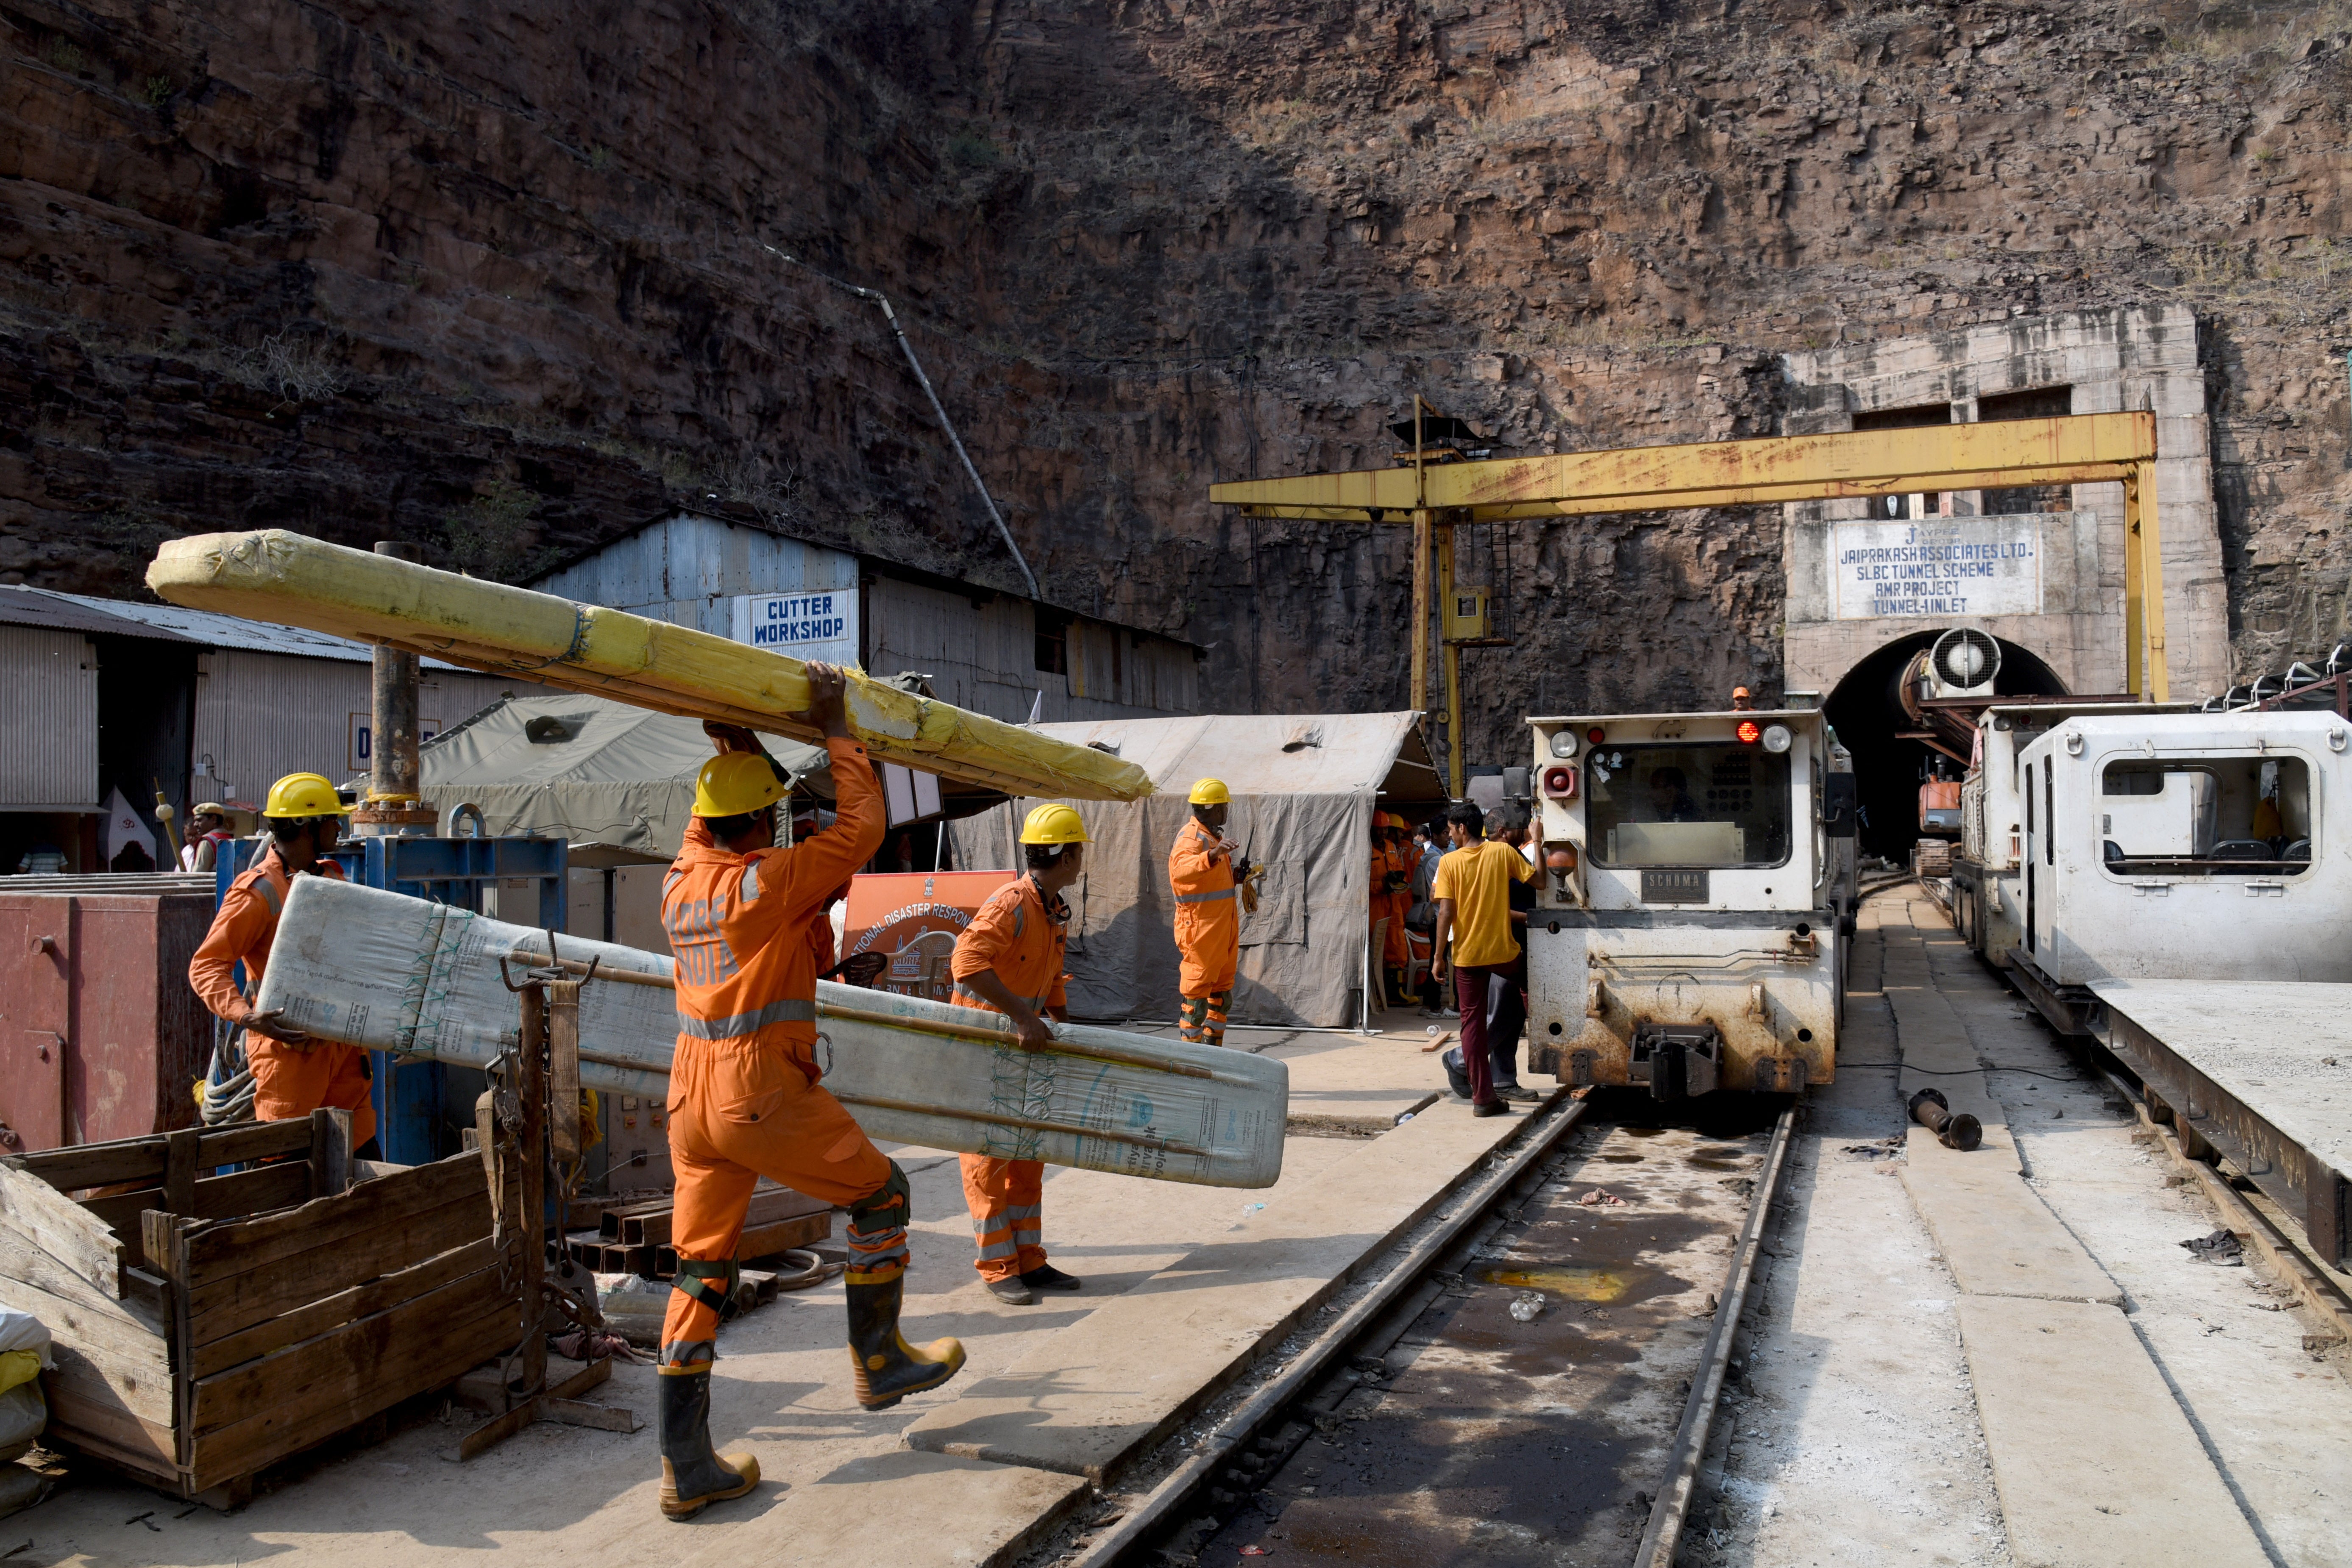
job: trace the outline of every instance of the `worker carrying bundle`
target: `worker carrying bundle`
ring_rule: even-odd
[[[1222,1046],[1237,971],[1241,912],[1235,888],[1251,874],[1240,845],[1223,832],[1230,813],[1230,790],[1223,780],[1205,777],[1195,783],[1189,795],[1192,820],[1180,830],[1169,859],[1169,873],[1175,898],[1174,936],[1180,953],[1180,1030],[1182,1040]]]
[[[330,781],[318,772],[283,776],[271,787],[262,814],[269,843],[257,863],[233,881],[189,967],[189,982],[207,1009],[242,1036],[242,1049],[254,1085],[253,1113],[260,1121],[304,1118],[323,1106],[351,1111],[355,1157],[378,1158],[367,1053],[346,1043],[317,1039],[287,1019],[280,1009],[256,1011],[249,996],[258,994],[293,877],[307,875],[343,880],[341,866],[328,857],[340,839],[341,818],[350,813]],[[242,962],[250,991],[239,991],[233,972]]]
[[[1068,805],[1049,803],[1031,810],[1020,834],[1024,873],[992,894],[956,940],[951,957],[955,1004],[1010,1017],[1021,1049],[1035,1051],[1053,1044],[1055,1036],[1040,1015],[1066,1021],[1066,976],[1063,969],[1071,910],[1062,894],[1079,878],[1088,836],[1079,814]],[[1031,1304],[1036,1291],[1076,1291],[1082,1281],[1049,1265],[1042,1241],[1042,1161],[1023,1155],[1022,1145],[1035,1145],[1034,1136],[1016,1128],[1003,1134],[1006,1154],[966,1153],[960,1155],[962,1180],[978,1249],[975,1265],[992,1294],[1013,1305]]]
[[[796,845],[777,845],[773,808],[787,793],[786,779],[747,729],[707,724],[720,753],[701,768],[685,846],[665,879],[662,922],[676,957],[677,1033],[668,1098],[670,1151],[677,1179],[673,1241],[679,1263],[658,1354],[662,1513],[679,1520],[753,1488],[760,1473],[753,1456],[713,1453],[708,1427],[716,1323],[735,1283],[735,1258],[751,1191],[761,1176],[847,1208],[850,1260],[845,1280],[856,1395],[862,1407],[879,1411],[950,1379],[964,1364],[963,1347],[950,1337],[916,1348],[899,1332],[909,1201],[908,1178],[817,1081],[816,973],[807,925],[830,894],[878,849],[885,831],[883,797],[866,750],[847,728],[842,672],[812,663],[807,721],[823,732],[837,794],[836,822]]]

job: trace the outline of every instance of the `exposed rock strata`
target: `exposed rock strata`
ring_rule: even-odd
[[[1210,479],[1385,461],[1383,424],[1417,388],[1526,450],[1770,433],[1783,404],[1776,353],[1830,341],[2154,297],[2186,298],[2203,315],[2235,647],[2242,669],[2268,668],[2347,632],[2346,175],[2352,52],[2326,14],[1977,4],[1890,8],[1252,0],[1247,4],[872,5],[668,0],[621,5],[6,0],[0,39],[0,576],[96,591],[129,591],[151,544],[178,531],[279,524],[352,541],[408,536],[473,570],[511,576],[632,526],[682,495],[1005,587],[1015,585],[873,308],[781,262],[767,244],[890,292],[1052,597],[1210,644],[1212,675],[1255,706],[1350,708],[1404,702],[1403,541],[1339,528],[1242,524],[1204,504]],[[1517,650],[1470,655],[1481,753],[1528,707],[1675,705],[1777,679],[1778,517],[1727,512],[1517,529],[1507,561]]]

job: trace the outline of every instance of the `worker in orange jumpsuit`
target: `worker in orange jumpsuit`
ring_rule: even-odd
[[[262,815],[270,842],[257,862],[233,881],[188,968],[192,988],[214,1015],[243,1031],[245,1057],[254,1079],[254,1115],[260,1121],[303,1118],[321,1107],[349,1110],[355,1157],[378,1158],[368,1054],[356,1047],[315,1038],[285,1018],[282,1009],[255,1011],[249,997],[258,993],[292,877],[307,873],[342,880],[341,866],[327,857],[339,841],[341,818],[350,813],[330,781],[316,772],[284,776],[271,787]],[[234,981],[234,969],[243,963],[249,989],[241,993]]]
[[[1062,893],[1076,882],[1089,839],[1078,812],[1065,804],[1046,804],[1031,810],[1020,833],[1025,873],[991,894],[955,943],[951,958],[955,1004],[1007,1015],[1022,1049],[1041,1049],[1054,1038],[1045,1018],[1066,1019],[1064,963],[1070,911]],[[975,1265],[992,1295],[1013,1305],[1031,1304],[1037,1291],[1076,1291],[1082,1281],[1049,1265],[1042,1241],[1042,1161],[966,1153],[961,1158],[962,1179],[978,1249]]]
[[[1391,1000],[1400,1005],[1407,994],[1406,982],[1412,953],[1406,920],[1412,905],[1411,886],[1412,862],[1407,850],[1409,831],[1402,815],[1378,812],[1386,863],[1372,892],[1376,918],[1385,916],[1388,921],[1383,938],[1382,963]]]
[[[1192,820],[1179,831],[1169,859],[1169,873],[1175,898],[1174,935],[1180,954],[1180,1033],[1185,1040],[1222,1046],[1237,971],[1240,913],[1236,889],[1249,871],[1240,845],[1223,833],[1230,814],[1230,790],[1223,780],[1205,777],[1195,783],[1189,795]]]
[[[684,848],[665,879],[662,922],[675,955],[678,1032],[669,1083],[669,1145],[677,1180],[672,1236],[679,1264],[657,1358],[663,1514],[680,1519],[752,1489],[760,1473],[751,1455],[713,1453],[708,1426],[716,1325],[737,1281],[736,1255],[752,1188],[762,1175],[848,1210],[845,1302],[856,1398],[875,1411],[949,1380],[964,1364],[963,1347],[950,1337],[915,1348],[899,1333],[909,1195],[906,1177],[818,1082],[814,958],[807,925],[828,894],[879,846],[884,833],[883,799],[866,750],[847,728],[842,673],[815,663],[807,666],[813,703],[806,719],[824,733],[840,809],[836,825],[794,846],[776,845],[773,804],[786,794],[784,776],[747,729],[706,725],[721,753],[701,768]]]
[[[1373,812],[1370,828],[1370,850],[1368,867],[1368,930],[1385,919],[1390,922],[1381,937],[1381,951],[1372,956],[1384,974],[1384,994],[1391,997],[1402,990],[1402,958],[1392,959],[1390,954],[1399,952],[1402,911],[1394,905],[1393,888],[1402,871],[1402,862],[1391,849],[1391,813]]]

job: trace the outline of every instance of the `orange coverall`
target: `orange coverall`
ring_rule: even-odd
[[[258,992],[291,880],[273,844],[257,863],[233,881],[204,941],[192,957],[188,971],[191,987],[211,1012],[235,1025],[254,1010],[250,999],[235,985],[234,969],[242,961],[252,993]],[[322,1040],[303,1048],[247,1031],[243,1046],[255,1080],[255,1116],[259,1121],[302,1118],[320,1107],[351,1110],[352,1147],[356,1149],[374,1137],[376,1121],[364,1051],[348,1044]],[[322,858],[310,873],[342,881],[341,864]]]
[[[950,969],[958,984],[951,1000],[958,1006],[990,1011],[1001,1010],[960,983],[973,975],[992,969],[1003,985],[1042,1016],[1066,1008],[1066,977],[1064,968],[1069,908],[1058,894],[1048,907],[1033,876],[1025,874],[992,893],[954,944]],[[1042,1244],[1042,1161],[965,1154],[961,1156],[962,1181],[978,1248],[975,1266],[984,1280],[993,1281],[1028,1273],[1045,1264],[1047,1254]]]
[[[838,962],[830,917],[830,896],[827,902],[820,904],[811,918],[808,926],[808,938],[812,961],[812,977],[822,976]]]
[[[670,1151],[677,1180],[672,1242],[682,1262],[726,1263],[734,1259],[751,1191],[761,1175],[836,1205],[849,1206],[882,1188],[892,1167],[843,1106],[816,1082],[815,944],[809,927],[832,893],[879,847],[885,831],[883,800],[863,745],[851,738],[826,740],[838,801],[835,825],[794,845],[735,855],[717,844],[703,819],[694,819],[665,882],[662,920],[675,956],[678,1030],[668,1098]],[[661,1365],[709,1360],[718,1312],[688,1289],[673,1291],[663,1328]],[[902,1224],[869,1235],[849,1231],[851,1281],[884,1283],[904,1272],[906,1250]]]
[[[1385,917],[1388,921],[1381,959],[1385,967],[1401,970],[1406,967],[1412,956],[1407,937],[1406,917],[1411,906],[1410,893],[1391,893],[1386,886],[1387,878],[1393,873],[1410,874],[1402,854],[1391,846],[1375,846],[1370,868],[1370,919],[1375,923]]]
[[[1180,951],[1180,1032],[1183,1040],[1222,1045],[1237,968],[1240,913],[1231,857],[1210,858],[1221,838],[1196,820],[1188,821],[1178,835],[1169,859],[1169,875],[1175,896],[1174,937]]]

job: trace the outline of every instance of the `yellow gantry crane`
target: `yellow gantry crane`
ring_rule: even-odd
[[[1514,458],[1456,461],[1453,445],[1430,446],[1423,435],[1444,418],[1414,398],[1414,451],[1393,467],[1213,485],[1209,497],[1255,517],[1409,525],[1414,533],[1412,676],[1413,706],[1427,705],[1433,580],[1439,603],[1453,609],[1453,529],[1465,524],[2055,484],[2120,482],[2124,486],[2126,689],[2160,702],[2168,699],[2160,551],[2155,497],[2156,418],[2147,411],[1616,449]],[[1443,637],[1449,785],[1458,798],[1463,789],[1458,638]]]

